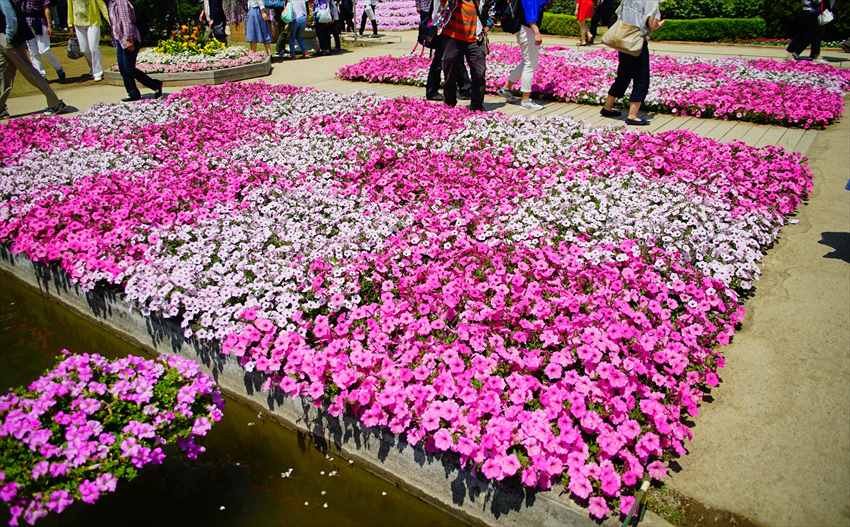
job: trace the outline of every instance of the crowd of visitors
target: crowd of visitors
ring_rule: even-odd
[[[89,66],[92,80],[101,81],[104,75],[100,49],[101,27],[110,24],[118,65],[128,96],[124,101],[130,102],[142,99],[137,82],[151,90],[154,97],[162,96],[162,84],[136,68],[136,60],[142,41],[131,0],[0,0],[0,118],[8,117],[6,105],[17,72],[44,94],[48,105],[47,113],[63,113],[69,110],[48,85],[45,61],[51,65],[61,83],[66,80],[66,73],[51,49],[51,36],[56,29],[70,30]],[[416,0],[420,21],[419,43],[431,50],[431,65],[428,72],[425,97],[454,107],[459,99],[469,100],[471,110],[483,111],[489,33],[498,18],[503,31],[515,34],[522,60],[512,69],[498,93],[510,102],[535,111],[544,107],[532,98],[532,84],[543,39],[540,27],[549,0]],[[609,26],[602,42],[618,51],[618,67],[601,114],[615,119],[623,115],[614,107],[632,85],[625,123],[639,127],[649,123],[639,112],[650,86],[649,34],[662,26],[658,0],[623,0],[617,8],[617,0],[576,0],[575,14],[579,27],[579,46],[594,45],[599,25]],[[276,41],[276,54],[284,58],[288,41],[290,59],[308,55],[303,33],[311,19],[317,39],[316,55],[341,52],[341,32],[364,35],[367,22],[371,22],[372,36],[378,36],[378,0],[248,0],[244,21],[245,38],[253,52],[261,43],[270,56],[272,43]],[[803,0],[795,24],[796,31],[787,48],[790,57],[797,60],[819,60],[821,44],[821,26],[832,22],[835,0]],[[222,0],[204,0],[199,19],[213,37],[226,44],[228,39],[227,20]],[[355,1],[364,2],[358,33],[355,20]],[[842,44],[850,53],[850,38]],[[806,58],[801,55],[808,46],[810,53]]]

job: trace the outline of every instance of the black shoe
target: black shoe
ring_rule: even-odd
[[[122,99],[121,102],[129,103],[130,102],[136,102],[142,100],[141,97],[128,97]]]
[[[163,93],[163,83],[161,82],[160,81],[158,89],[154,91],[153,99],[158,99],[162,97]]]
[[[471,105],[470,104],[467,108],[471,111],[478,112],[485,112],[485,110],[483,106],[477,107],[475,107]]]
[[[426,95],[426,100],[433,101],[443,101],[444,99],[443,95],[439,93],[435,93],[437,94]]]
[[[641,117],[637,119],[628,118],[625,120],[626,124],[633,126],[646,126],[650,124],[650,121],[642,117]]]
[[[7,109],[2,109],[4,110],[0,110],[0,120],[6,119],[10,118],[10,115]]]
[[[64,84],[66,81],[66,74],[64,70],[61,69],[57,71],[58,82]]]
[[[470,100],[471,98],[471,94],[467,92],[459,92],[458,94],[458,98],[461,100]]]
[[[621,112],[617,110],[609,109],[603,107],[600,111],[600,115],[601,115],[608,118],[618,118],[622,116]]]

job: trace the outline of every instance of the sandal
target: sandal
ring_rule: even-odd
[[[646,126],[650,124],[650,121],[649,121],[643,117],[637,118],[639,119],[627,118],[625,121],[627,125],[638,126]]]

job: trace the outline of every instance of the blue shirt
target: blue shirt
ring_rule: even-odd
[[[543,9],[547,4],[549,0],[520,0],[525,20],[523,25],[540,24],[542,20]]]
[[[15,11],[10,1],[11,0],[0,0],[0,11],[5,22],[5,27],[2,28],[5,35],[6,35],[7,41],[13,40],[17,32],[18,26],[18,22]]]

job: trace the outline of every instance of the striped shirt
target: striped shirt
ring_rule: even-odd
[[[449,21],[442,33],[445,36],[463,42],[471,43],[476,41],[478,18],[477,9],[474,0],[459,0],[459,4],[453,12]]]
[[[109,5],[109,16],[114,40],[121,44],[128,42],[139,43],[141,39],[136,23],[134,9],[129,0],[112,0]]]

